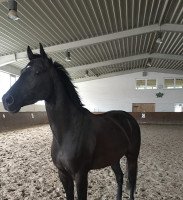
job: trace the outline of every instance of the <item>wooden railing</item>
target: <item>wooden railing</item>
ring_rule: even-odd
[[[48,123],[47,115],[46,112],[22,112],[14,114],[13,114],[6,112],[0,112],[0,132],[12,130],[25,128],[37,125],[46,124]],[[178,113],[172,112],[148,112],[144,113],[138,112],[131,112],[130,114],[137,120],[139,124],[178,124],[183,125],[183,112]],[[102,114],[100,113],[94,113],[97,114]]]

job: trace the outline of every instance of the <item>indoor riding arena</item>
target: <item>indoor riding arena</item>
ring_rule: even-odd
[[[52,138],[52,134],[48,124],[44,124],[18,130],[5,131],[0,133],[0,153],[1,165],[0,169],[1,175],[1,180],[0,184],[1,188],[1,197],[3,200],[8,199],[12,200],[37,199],[35,200],[43,199],[47,200],[52,199],[65,199],[65,193],[61,184],[58,178],[57,169],[53,165],[50,154],[50,150]],[[182,184],[183,180],[183,171],[182,167],[183,163],[182,148],[183,136],[182,132],[183,128],[183,120],[178,123],[170,124],[171,123],[166,124],[159,121],[155,123],[150,120],[148,124],[142,123],[140,125],[142,136],[142,143],[139,161],[139,167],[136,196],[136,199],[167,199],[176,199],[174,200],[182,199],[183,188]],[[94,170],[89,173],[88,195],[89,199],[115,199],[116,189],[116,184],[113,172],[110,167],[108,167],[101,170]],[[126,170],[125,163],[125,159],[120,160],[125,175]],[[128,191],[124,185],[124,199],[128,199]],[[182,113],[178,117],[183,119]],[[167,117],[170,114],[166,113]],[[173,118],[171,120],[175,122]]]
[[[115,200],[127,199],[134,200],[183,200],[183,79],[183,0],[77,0],[72,1],[48,0],[43,1],[25,0],[0,0],[0,118],[0,200]],[[130,164],[127,166],[128,156],[132,159],[135,154],[138,158],[138,168],[135,193],[131,181],[135,176],[130,176]],[[84,167],[90,158],[87,151],[93,152],[92,161],[93,167],[98,157],[101,164],[101,169],[89,169]],[[115,171],[114,167],[119,161],[118,156],[120,152],[129,152],[121,154],[120,165],[124,175],[123,182],[122,199],[119,186],[122,182],[121,175],[119,169]],[[141,139],[140,152],[138,157],[138,137],[135,137],[140,127]],[[117,146],[120,142],[113,138],[123,138],[119,151]],[[88,174],[88,186],[84,178],[85,170]],[[72,194],[72,184],[74,180],[74,198]]]

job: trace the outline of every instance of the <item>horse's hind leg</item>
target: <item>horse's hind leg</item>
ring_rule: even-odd
[[[137,171],[137,157],[135,157],[127,155],[126,158],[127,156],[127,163],[128,169],[127,167],[128,173],[128,178],[129,184],[128,182],[129,186],[128,184],[130,191],[130,200],[134,200],[134,195],[136,187]]]
[[[116,199],[118,200],[122,200],[122,192],[123,178],[123,173],[120,166],[120,161],[117,163],[116,163],[113,165],[111,167],[115,174],[116,179],[117,183],[117,187],[118,187],[117,191],[117,195]]]

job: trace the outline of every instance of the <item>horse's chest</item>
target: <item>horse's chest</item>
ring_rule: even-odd
[[[73,164],[72,157],[70,156],[65,152],[61,150],[59,151],[58,152],[56,158],[56,166],[60,169],[61,169],[68,171],[72,171],[70,172],[75,171],[71,168],[73,168]]]
[[[65,170],[70,173],[74,175],[78,170],[80,167],[80,162],[82,155],[81,151],[79,149],[76,145],[68,143],[64,143],[60,146],[57,145],[56,149],[53,144],[52,146],[52,151],[55,153],[52,153],[52,157],[53,161],[57,168],[61,170]]]

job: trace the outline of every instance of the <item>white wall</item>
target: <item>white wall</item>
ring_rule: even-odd
[[[148,72],[148,75],[145,77],[142,76],[142,72],[118,76],[90,81],[85,82],[75,83],[83,103],[84,103],[86,108],[87,108],[91,111],[104,111],[113,110],[117,109],[117,110],[121,109],[130,112],[132,111],[132,103],[155,103],[155,108],[156,112],[174,112],[174,103],[183,103],[183,89],[171,89],[173,90],[168,89],[142,90],[135,90],[135,79],[142,79],[146,78],[148,79],[152,78],[157,80],[158,85],[163,85],[163,78],[173,77],[183,77],[178,75],[158,73],[152,72]],[[159,92],[165,93],[162,98],[157,98],[155,94]]]
[[[132,103],[155,103],[156,112],[174,112],[174,103],[183,103],[183,89],[177,89],[169,90],[165,89],[147,90],[135,90],[135,79],[148,78],[148,79],[152,78],[157,80],[158,85],[163,85],[163,78],[173,77],[183,77],[178,75],[157,73],[153,72],[148,72],[148,75],[145,77],[142,76],[142,71],[137,73],[129,74],[107,78],[89,81],[85,82],[75,83],[76,86],[83,103],[84,103],[86,108],[93,112],[93,111],[97,111],[120,110],[118,109],[124,110],[130,112],[132,111]],[[30,106],[26,106],[21,109],[21,112],[28,112],[45,111],[45,105],[32,105]],[[156,95],[157,92],[163,92],[164,94],[163,98],[157,98]],[[1,102],[0,104],[0,111],[5,112]]]

